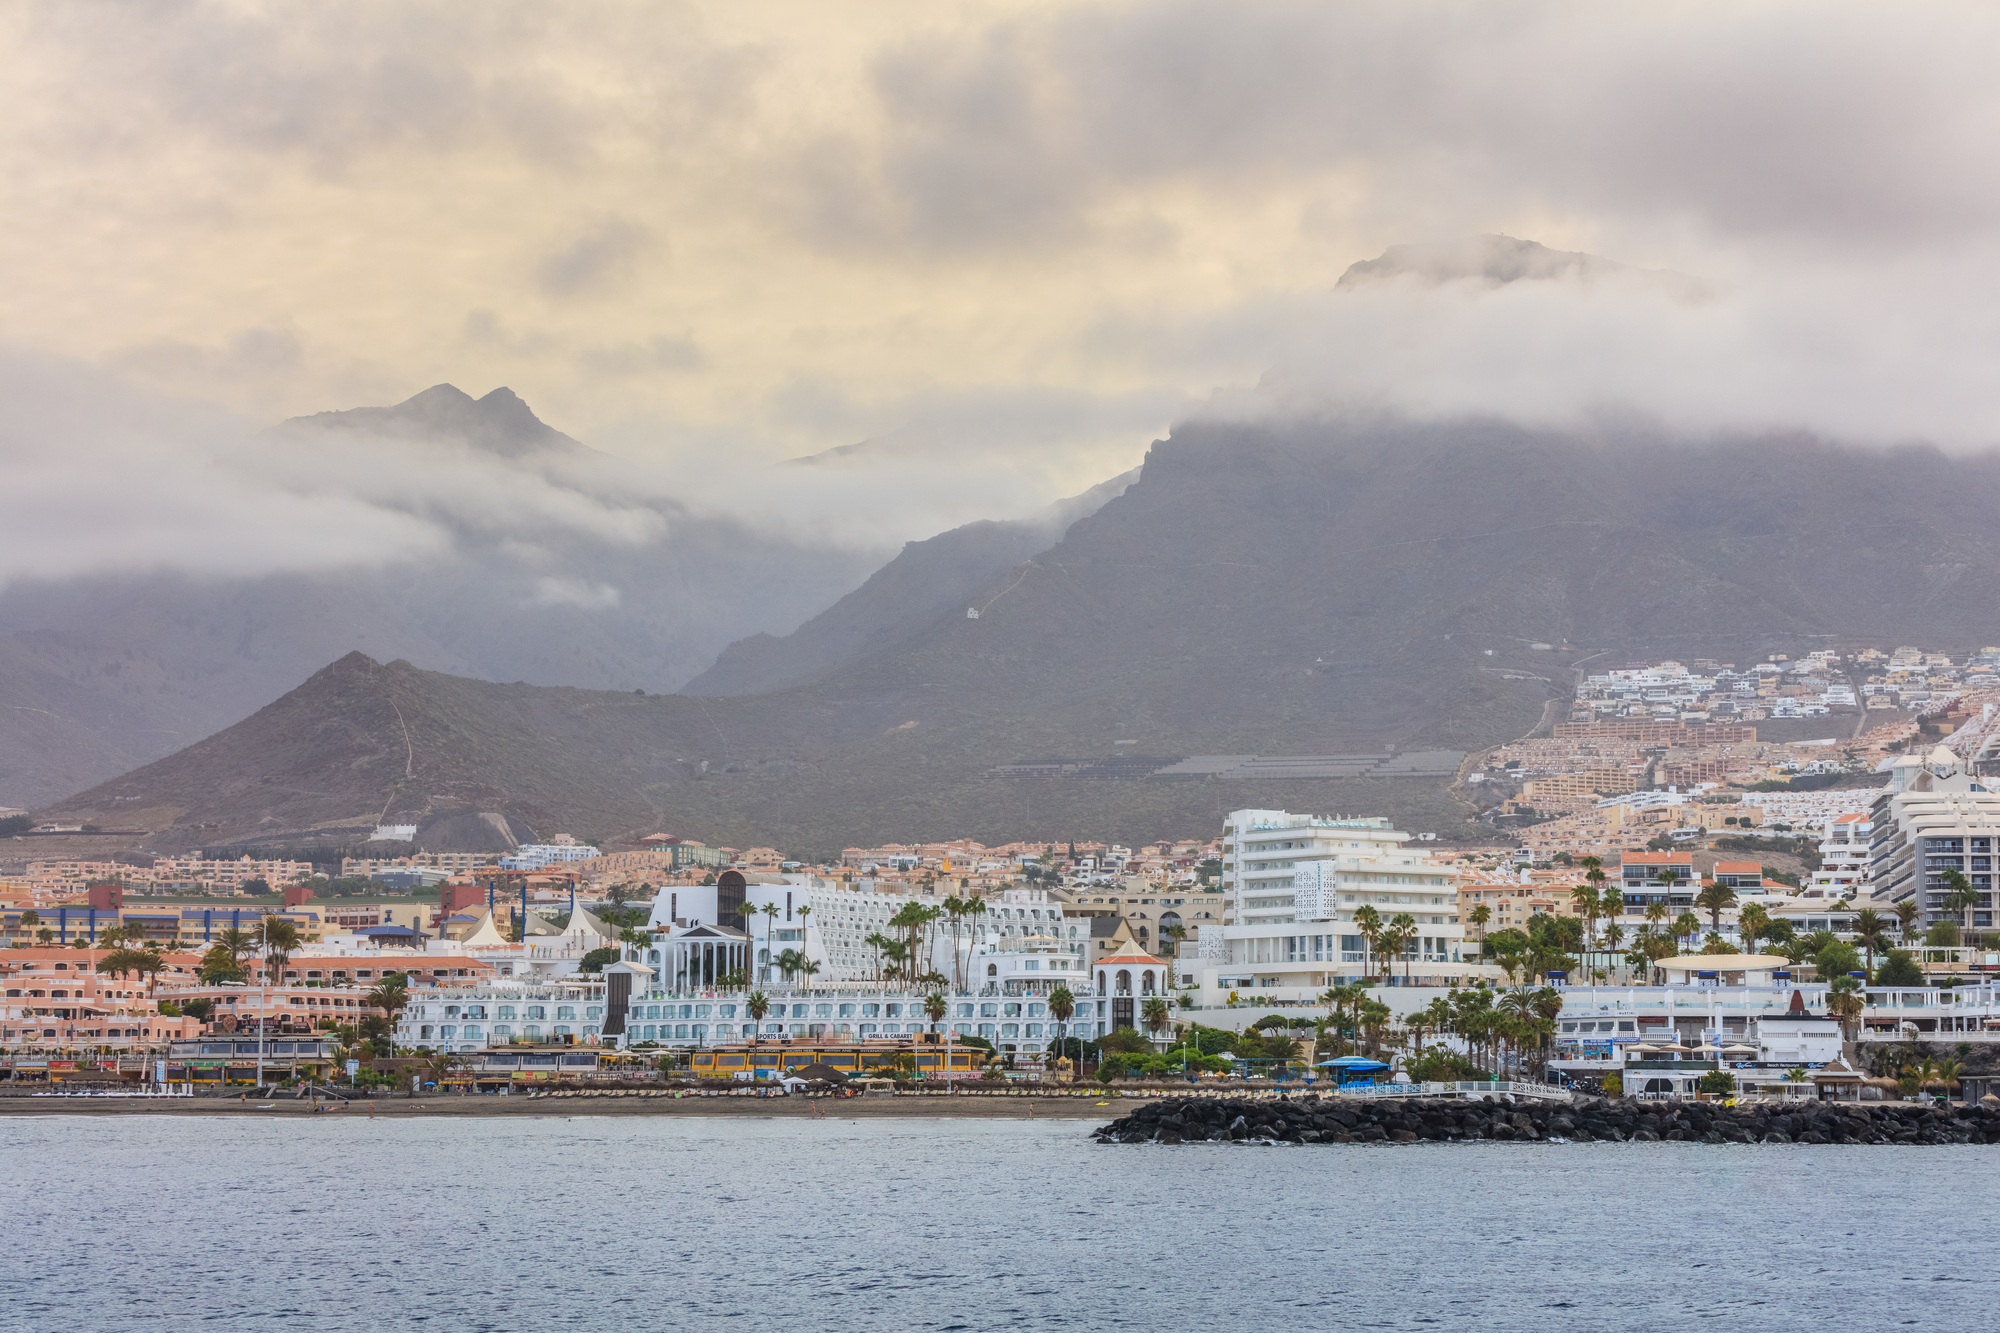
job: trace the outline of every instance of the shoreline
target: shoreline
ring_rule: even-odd
[[[285,1096],[264,1099],[19,1096],[0,1096],[0,1116],[80,1115],[85,1116],[201,1115],[359,1118],[426,1118],[624,1116],[649,1115],[813,1119],[918,1118],[1112,1121],[1125,1109],[1119,1098],[1023,1097],[904,1097],[865,1095],[847,1099],[674,1096],[662,1093],[604,1094],[477,1096],[430,1095],[417,1098],[362,1099],[316,1111],[312,1103]]]

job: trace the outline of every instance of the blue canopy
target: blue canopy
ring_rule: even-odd
[[[363,929],[356,932],[357,935],[371,937],[415,937],[419,932],[409,927],[392,925],[382,925]]]
[[[1365,1057],[1355,1056],[1344,1056],[1320,1062],[1318,1067],[1339,1069],[1355,1072],[1370,1072],[1387,1070],[1390,1066],[1385,1063]]]

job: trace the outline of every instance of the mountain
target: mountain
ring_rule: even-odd
[[[1387,749],[1472,751],[1531,731],[1569,687],[1572,666],[1643,653],[1726,657],[1828,644],[1980,646],[2000,623],[2000,456],[1949,457],[1930,449],[1855,450],[1800,437],[1692,441],[1562,435],[1492,422],[1315,421],[1278,425],[1191,423],[1153,446],[1136,483],[966,600],[982,614],[882,627],[900,646],[848,659],[808,682],[762,695],[696,698],[495,685],[350,656],[232,730],[57,805],[53,813],[155,827],[161,844],[336,836],[393,815],[411,821],[456,809],[503,813],[519,827],[596,836],[661,829],[741,845],[764,841],[808,853],[887,838],[1060,836],[1138,838],[1214,830],[1223,811],[1250,805],[1383,814],[1449,836],[1467,829],[1446,781],[1367,767]],[[1351,754],[1361,777],[1165,780],[1138,763],[1013,770],[1057,776],[996,776],[1016,761],[1140,756]]]
[[[517,459],[540,453],[577,454],[590,452],[577,441],[541,421],[518,395],[503,385],[477,400],[451,384],[438,384],[396,405],[324,412],[288,420],[269,432],[278,439],[310,440],[315,437],[370,436],[424,443],[453,442],[503,458]]]
[[[467,676],[606,689],[669,691],[710,665],[724,646],[756,630],[789,630],[859,585],[882,556],[755,532],[738,523],[691,513],[669,499],[636,496],[616,463],[544,423],[505,387],[477,399],[441,384],[398,404],[299,417],[263,432],[249,452],[290,490],[358,496],[356,508],[409,515],[441,533],[439,548],[420,558],[313,573],[202,579],[168,571],[8,584],[0,593],[0,805],[37,806],[178,750],[277,698],[319,667],[353,650]]]
[[[1124,491],[1138,475],[1136,469],[1055,504],[1043,514],[1024,520],[974,522],[925,540],[912,542],[861,586],[784,638],[761,633],[730,644],[711,667],[683,687],[689,695],[720,696],[768,693],[803,684],[861,658],[897,650],[949,618],[962,617],[980,590],[1052,545],[1069,526]]]
[[[1635,279],[1685,299],[1698,299],[1707,294],[1706,284],[1688,275],[1665,270],[1641,269],[1586,252],[1559,251],[1538,242],[1497,234],[1485,234],[1452,240],[1391,246],[1376,258],[1352,263],[1336,284],[1336,290],[1353,291],[1395,278],[1411,278],[1431,285],[1470,280],[1492,287],[1522,282]]]

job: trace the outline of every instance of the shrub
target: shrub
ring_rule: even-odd
[[[1413,1082],[1450,1082],[1476,1080],[1484,1075],[1470,1059],[1441,1045],[1435,1045],[1404,1061],[1405,1072]]]
[[[1734,1093],[1736,1089],[1735,1076],[1727,1071],[1715,1070],[1702,1075],[1697,1082],[1697,1091],[1711,1095],[1724,1096]]]

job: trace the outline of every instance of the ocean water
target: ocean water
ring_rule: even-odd
[[[0,1116],[0,1329],[546,1330],[551,1329],[1597,1329],[1991,1327],[2000,1285],[1987,1215],[2000,1184],[2000,1148],[1483,1144],[1364,1147],[1096,1146],[1085,1122],[593,1117],[428,1120]]]

